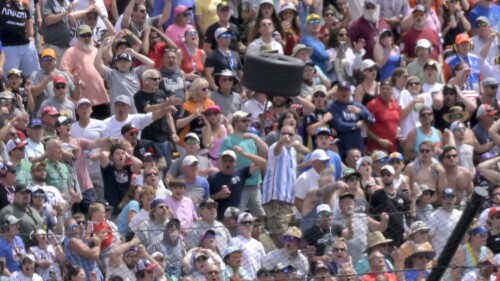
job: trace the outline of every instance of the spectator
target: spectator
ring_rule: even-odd
[[[415,52],[416,58],[407,65],[407,70],[409,75],[413,76],[417,76],[421,81],[425,81],[426,78],[424,72],[424,65],[429,62],[433,62],[437,64],[438,74],[438,78],[437,83],[444,83],[443,70],[442,65],[438,62],[430,57],[433,52],[433,47],[431,42],[424,38],[416,41]]]
[[[418,111],[419,121],[420,125],[408,133],[404,146],[404,151],[405,159],[412,160],[418,156],[420,145],[424,140],[430,142],[438,154],[441,150],[443,137],[441,131],[432,126],[434,119],[433,109],[424,104]],[[404,110],[411,109],[412,111],[407,118],[411,120],[406,121],[414,120],[415,109],[407,108],[414,104],[413,108],[416,108],[418,100],[426,99],[428,97],[425,93],[421,96],[417,96]],[[410,124],[409,122],[404,124]]]
[[[468,87],[463,90],[473,90],[477,92],[479,91],[479,71],[480,73],[479,64],[479,58],[474,54],[470,52],[471,48],[471,40],[468,34],[457,34],[455,41],[455,45],[456,53],[446,59],[446,63],[448,64],[450,68],[454,69],[456,65],[460,62],[465,62],[470,68],[472,72],[468,73],[467,82]]]
[[[419,154],[417,158],[413,161],[408,164],[405,169],[405,174],[409,177],[410,185],[412,187],[414,183],[421,184],[426,184],[430,189],[435,191],[438,187],[439,173],[442,169],[442,168],[437,160],[433,158],[436,154],[435,152],[434,145],[429,141],[424,140],[420,143],[419,150]],[[435,197],[431,201],[431,203],[435,201]]]
[[[263,18],[258,22],[259,26],[259,31],[260,37],[253,40],[248,46],[246,52],[247,55],[256,55],[261,52],[265,51],[274,53],[283,54],[283,47],[275,38],[275,29],[273,21],[271,19]]]
[[[220,168],[220,172],[214,174],[207,179],[210,187],[210,195],[218,204],[218,219],[221,220],[223,219],[224,210],[228,207],[233,206],[239,206],[242,198],[242,193],[245,188],[245,182],[255,172],[266,166],[266,160],[261,157],[245,152],[240,146],[234,146],[232,150],[227,150],[221,153],[219,166]],[[252,163],[251,165],[236,169],[237,154],[241,157],[247,157]]]
[[[51,106],[49,106],[42,109],[41,116],[43,132],[43,136],[46,137],[56,137],[56,131],[55,126],[57,119],[60,115],[59,111],[55,108]],[[40,159],[38,160],[40,161],[46,159],[44,158]]]
[[[444,190],[449,187],[452,187],[456,196],[455,204],[459,206],[465,206],[468,199],[472,196],[473,190],[473,183],[472,181],[473,177],[472,173],[465,168],[457,165],[459,161],[457,151],[455,147],[451,146],[448,146],[443,149],[443,152],[440,159],[444,169],[443,173],[440,173],[438,188],[438,197],[440,194],[439,190]]]
[[[393,265],[389,259],[384,255],[389,255],[388,246],[394,241],[390,239],[386,239],[382,233],[378,231],[368,233],[367,241],[367,245],[366,252],[357,262],[355,266],[358,275],[363,275],[368,274],[371,272],[378,272],[372,266],[372,256],[375,255],[382,257],[383,256],[385,261],[383,267],[380,263],[379,268],[384,269],[379,271],[390,273],[393,269]]]
[[[166,48],[162,55],[162,64],[159,69],[162,79],[159,85],[159,89],[163,90],[169,96],[174,96],[178,98],[183,102],[185,102],[185,93],[187,90],[186,80],[192,81],[185,76],[185,74],[177,64],[178,55],[176,49]],[[188,42],[188,47],[192,44]]]
[[[153,187],[155,191],[156,198],[165,199],[172,194],[170,190],[165,187],[165,185],[161,179],[161,174],[157,167],[153,165],[154,166],[146,167],[142,170],[144,171],[142,175],[143,177],[143,184],[149,186]],[[149,159],[153,158],[151,156],[147,156],[145,159],[145,163],[148,163],[148,159]]]
[[[436,255],[440,255],[445,245],[445,241],[447,241],[458,220],[463,212],[453,208],[456,201],[456,196],[454,190],[451,188],[447,188],[442,191],[440,198],[441,206],[432,213],[428,223],[430,230],[429,234],[434,248],[436,252]]]
[[[33,238],[35,241],[34,246],[30,247],[29,254],[33,255],[38,265],[35,269],[36,273],[41,276],[43,280],[47,280],[62,281],[62,275],[61,270],[59,264],[65,260],[65,254],[61,245],[56,238],[54,234],[48,235],[43,229],[39,229],[33,234]]]
[[[226,265],[225,270],[223,274],[223,278],[227,280],[227,279],[231,279],[236,278],[242,280],[248,281],[253,280],[246,270],[242,266],[242,256],[243,250],[238,248],[235,246],[230,246],[224,251],[223,258]]]
[[[191,82],[200,77],[204,72],[204,67],[207,55],[205,51],[199,48],[199,35],[197,30],[193,27],[186,29],[184,35],[185,45],[184,43],[176,53],[181,56],[180,63],[180,67],[184,73],[185,79]],[[206,42],[203,44],[207,44]]]
[[[430,202],[431,199],[435,192],[435,191],[430,189],[426,184],[415,184],[412,192],[416,192],[415,193],[417,199],[416,204],[416,221],[422,221],[426,223],[429,221],[431,214],[434,209]]]
[[[377,251],[375,251],[370,254],[369,259],[371,270],[370,272],[364,275],[359,279],[363,281],[373,280],[377,280],[378,276],[383,276],[384,280],[394,281],[398,281],[398,277],[392,273],[388,272],[387,271],[385,260],[385,256],[381,253]]]
[[[146,17],[146,3],[136,3],[135,1],[129,2],[123,14],[121,25],[121,30],[126,28],[133,32],[133,34],[141,40],[147,40],[147,38],[143,38],[143,34],[145,29],[150,26],[157,27],[161,26],[170,18],[171,14],[172,5],[171,0],[165,0],[165,4],[163,10],[159,15],[152,17]]]
[[[186,181],[186,192],[184,195],[192,200],[196,207],[199,207],[201,202],[209,198],[210,194],[210,190],[208,181],[204,178],[197,175],[198,169],[198,161],[196,157],[192,155],[187,155],[182,161],[182,168],[183,174],[182,178]]]
[[[350,39],[353,44],[365,44],[364,47],[366,51],[365,59],[374,59],[373,52],[374,47],[376,42],[375,38],[382,30],[386,29],[390,29],[389,24],[384,20],[386,19],[380,17],[380,5],[376,1],[372,0],[365,0],[363,6],[362,15],[359,17],[353,17],[353,22],[349,26],[348,31],[348,35]]]
[[[498,272],[497,268],[498,266],[498,262],[494,262],[496,261],[490,256],[487,256],[480,258],[477,264],[477,268],[470,272],[465,274],[465,275],[462,280],[467,281],[482,279],[487,280],[492,280],[495,278],[494,276],[496,272]]]
[[[416,250],[422,251],[423,250],[432,250],[432,246],[429,240],[429,233],[430,229],[425,222],[421,221],[414,221],[411,225],[409,230],[407,234],[407,241],[404,242],[399,249],[400,255],[402,260],[405,260],[405,269],[426,269],[428,265],[429,267],[433,266],[433,256],[427,260],[423,265],[417,266],[413,265],[411,261]]]
[[[377,63],[376,64],[379,69],[379,80],[384,81],[388,79],[396,68],[404,64],[400,52],[399,47],[395,43],[394,36],[391,30],[387,29],[383,29],[378,35],[378,40],[375,44],[373,52],[374,59]]]
[[[500,251],[500,245],[497,244],[498,239],[500,236],[500,207],[496,206],[489,209],[488,214],[488,219],[491,226],[491,228],[487,238],[486,246],[492,251],[494,255],[497,255]]]
[[[368,136],[367,143],[367,147],[368,151],[372,151],[376,149],[391,151],[397,151],[398,138],[397,131],[401,116],[401,108],[396,100],[393,99],[392,85],[390,81],[385,81],[380,84],[380,95],[367,104],[367,108],[373,115],[377,122],[372,123],[368,126],[367,131]]]
[[[196,212],[195,207],[191,199],[184,196],[186,189],[186,183],[181,179],[175,179],[169,182],[169,187],[172,192],[172,195],[168,196],[165,201],[170,208],[172,212],[173,217],[179,220],[181,225],[180,230],[183,238],[185,237],[190,228],[194,222],[198,220],[198,217]]]
[[[232,120],[234,112],[240,111],[243,101],[243,100],[239,93],[233,91],[234,87],[238,84],[239,80],[238,76],[233,72],[227,69],[219,73],[214,73],[214,81],[218,88],[218,90],[211,93],[211,98],[215,104],[219,106],[223,114],[228,120]]]
[[[471,31],[471,25],[465,13],[469,11],[469,3],[460,1],[453,2],[448,5],[442,5],[443,9],[442,14],[442,27],[441,31],[444,41],[442,44],[444,48],[448,47],[454,44],[455,39],[457,35],[463,33],[467,33]],[[443,23],[447,23],[446,25]]]
[[[221,109],[217,104],[213,106],[209,107],[203,112],[204,117],[207,121],[205,125],[202,130],[202,139],[204,143],[203,146],[209,148],[207,156],[209,159],[212,166],[217,167],[219,158],[220,148],[224,139],[233,132],[233,127],[229,124],[229,120],[223,115]]]
[[[309,263],[307,257],[297,250],[300,242],[302,238],[302,232],[296,227],[289,227],[283,234],[283,242],[284,246],[282,249],[278,249],[268,253],[267,257],[263,261],[263,267],[270,271],[273,268],[280,267],[280,265],[287,264],[291,265],[296,271],[297,277],[304,278],[309,270]]]
[[[480,0],[475,6],[475,7],[470,10],[469,19],[472,24],[472,28],[476,28],[480,27],[478,26],[476,21],[480,16],[484,16],[491,22],[491,26],[496,30],[500,28],[500,22],[496,17],[492,16],[497,13],[500,12],[500,7],[496,4],[483,0]]]
[[[92,117],[102,120],[110,115],[109,104],[109,96],[104,94],[105,92],[104,81],[100,77],[98,70],[94,66],[94,61],[98,52],[97,48],[94,47],[91,39],[92,31],[88,25],[81,25],[76,32],[78,37],[76,45],[66,50],[61,60],[61,70],[62,70],[68,73],[73,81],[77,81],[76,87],[81,87],[80,92],[80,97],[89,99],[91,102],[93,113]]]
[[[139,251],[140,253],[139,247],[143,245],[139,245],[140,241],[138,238],[133,238],[132,240],[118,245],[110,252],[109,256],[110,258],[107,267],[107,276],[119,276],[125,280],[128,278],[134,278],[135,276],[134,271],[137,265],[140,258]]]
[[[313,49],[311,59],[314,64],[319,66],[323,73],[326,73],[327,71],[326,67],[327,63],[332,57],[326,50],[324,44],[319,40],[320,33],[320,29],[321,17],[318,15],[313,13],[308,15],[306,19],[306,27],[304,35],[299,42]]]
[[[293,48],[297,45],[301,38],[302,32],[299,20],[297,9],[293,3],[287,3],[280,6],[279,16],[281,20],[281,24],[284,30],[284,36],[283,40],[285,41],[284,52],[285,55],[291,55],[293,51]],[[332,16],[326,17],[324,13],[325,22],[325,26],[327,24],[329,19],[336,19]],[[330,29],[323,26],[322,29]]]
[[[216,220],[217,216],[217,211],[218,203],[211,198],[210,198],[203,201],[200,205],[200,209],[201,219],[193,224],[185,240],[187,248],[193,248],[197,246],[202,237],[204,233],[207,229],[213,229],[215,232],[215,240],[218,250],[222,252],[228,247],[228,244],[231,237],[227,229],[223,224]]]
[[[373,115],[367,110],[365,106],[358,102],[351,102],[351,85],[344,81],[338,85],[336,100],[330,107],[329,110],[333,117],[332,119],[333,127],[338,133],[337,137],[340,139],[339,146],[340,156],[345,157],[348,150],[355,148],[363,152],[365,149],[364,143],[361,131],[363,126],[366,124],[375,122]]]
[[[141,242],[141,244],[146,246],[147,253],[155,251],[151,248],[163,239],[163,234],[165,227],[169,220],[172,215],[171,211],[167,204],[165,200],[161,199],[155,199],[151,204],[151,210],[149,214],[149,219],[144,221],[138,226],[137,237]]]
[[[162,153],[157,144],[151,141],[151,140],[139,138],[139,134],[141,133],[141,130],[131,123],[127,123],[121,127],[121,135],[124,139],[130,143],[133,148],[134,156],[143,161],[146,159],[146,155],[147,153],[151,154],[157,164],[154,166],[161,170],[166,169],[167,165]]]
[[[218,44],[216,39],[214,36],[216,30],[221,27],[227,28],[232,34],[231,41],[229,48],[234,51],[244,50],[245,46],[241,42],[241,40],[238,27],[234,23],[230,22],[231,16],[235,16],[231,10],[231,6],[229,1],[221,1],[217,6],[217,11],[218,21],[212,24],[208,27],[204,33],[205,37],[204,40],[203,49],[208,56],[215,50],[217,50]]]
[[[3,251],[0,251],[0,258],[4,265],[4,271],[9,277],[12,273],[20,270],[22,257],[26,254],[26,248],[24,243],[20,235],[19,237],[21,220],[12,215],[2,215],[2,236],[0,239],[0,249]]]
[[[133,232],[137,232],[138,227],[140,223],[149,218],[149,213],[151,210],[151,204],[152,202],[155,198],[155,190],[153,187],[149,186],[145,186],[139,197],[139,201],[141,206],[141,208],[137,213],[131,220],[128,225],[131,231]]]
[[[182,5],[177,5],[174,9],[173,15],[174,21],[171,25],[169,25],[165,31],[165,34],[174,41],[178,48],[182,48],[186,44],[185,37],[185,32],[189,29],[194,27],[189,24],[190,19],[193,8]]]
[[[180,276],[181,272],[181,264],[186,252],[186,246],[184,241],[180,235],[180,221],[175,218],[170,219],[165,228],[163,235],[163,239],[157,246],[156,244],[157,251],[166,257],[168,257],[168,266],[165,270],[166,273],[171,276]]]
[[[18,271],[13,272],[10,277],[10,280],[16,281],[19,280],[42,281],[42,277],[35,272],[35,267],[36,261],[35,257],[31,254],[27,254],[21,259],[21,263],[20,270]]]
[[[28,143],[26,141],[22,141],[18,138],[12,140],[12,139],[7,142],[6,147],[8,151],[11,160],[10,162],[15,170],[16,178],[16,182],[22,184],[28,185],[31,184],[31,177],[30,173],[31,167],[31,163],[25,159],[25,147]]]
[[[242,250],[242,266],[247,272],[249,277],[253,279],[258,276],[258,271],[261,267],[262,261],[266,255],[263,246],[261,242],[251,237],[252,232],[254,227],[254,217],[250,213],[244,212],[239,215],[237,220],[238,226],[238,230],[239,234],[230,239],[230,245]]]
[[[474,49],[470,51],[477,56],[485,59],[485,61],[490,62],[494,59],[494,57],[500,54],[498,50],[499,43],[498,38],[494,36],[491,29],[492,27],[488,18],[484,16],[480,16],[475,20],[477,34],[471,37],[471,41],[474,45]],[[489,46],[488,52],[486,52],[485,56],[481,55],[482,51],[486,46]],[[481,65],[481,59],[480,62]]]
[[[123,199],[117,207],[122,210],[118,216],[117,220],[118,228],[121,236],[126,237],[129,231],[129,226],[130,222],[140,209],[139,200],[140,195],[143,191],[142,186],[138,185],[132,185],[128,190]]]

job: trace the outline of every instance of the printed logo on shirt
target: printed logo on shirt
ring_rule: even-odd
[[[234,177],[231,178],[231,182],[234,186],[235,185],[241,181],[241,178],[238,176]]]

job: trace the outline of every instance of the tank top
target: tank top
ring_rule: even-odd
[[[420,144],[425,140],[429,141],[435,145],[436,144],[441,142],[441,136],[439,135],[437,130],[433,127],[431,127],[431,131],[432,130],[430,135],[425,135],[422,131],[420,127],[417,127],[416,130],[417,135],[414,147],[414,152],[418,153]]]
[[[186,73],[190,73],[194,71],[193,70],[201,74],[203,73],[204,69],[203,58],[201,49],[197,48],[196,50],[196,54],[192,57],[186,47],[182,47],[181,49],[182,53],[182,60],[180,64],[180,68]]]
[[[379,69],[379,75],[380,81],[384,81],[389,78],[390,78],[393,72],[400,64],[401,55],[398,49],[396,49],[396,54],[391,54],[386,62],[383,67]]]
[[[227,134],[226,128],[223,125],[222,128],[224,132],[224,137],[219,137],[214,139],[213,147],[209,148],[209,152],[208,157],[210,161],[213,165],[214,167],[218,167],[218,161],[219,157],[220,147]]]
[[[367,104],[378,96],[378,86],[377,86],[374,94],[369,93],[364,86],[365,85],[362,85],[364,92],[365,92],[363,96],[362,103],[362,104],[366,106]]]

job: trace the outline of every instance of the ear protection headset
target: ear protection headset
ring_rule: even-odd
[[[458,48],[457,44],[453,44],[452,47],[453,45],[453,49],[457,54],[458,52]],[[474,48],[474,44],[471,42],[469,42],[470,51],[471,50],[475,49]]]

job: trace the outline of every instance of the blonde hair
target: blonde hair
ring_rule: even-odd
[[[95,212],[100,211],[105,212],[105,206],[103,204],[99,203],[91,203],[89,206],[88,213],[91,218]]]
[[[208,81],[204,78],[198,78],[194,80],[190,87],[187,99],[188,100],[192,102],[194,102],[198,101],[199,98],[197,92],[200,89],[205,87],[209,87],[209,85]]]

